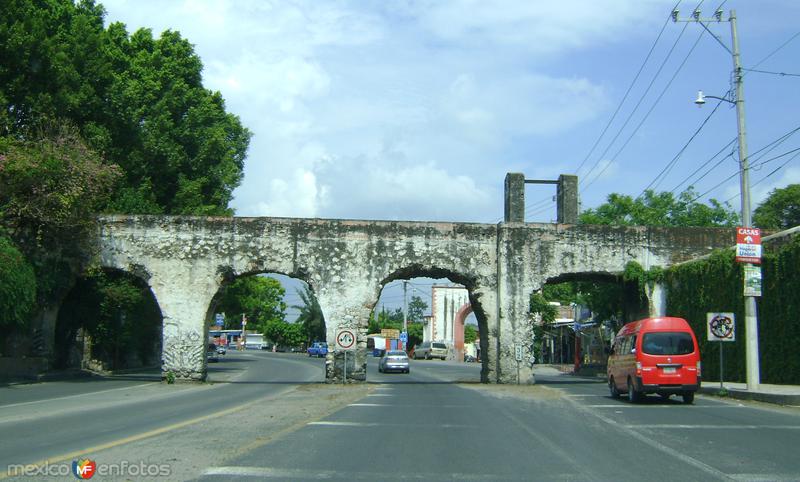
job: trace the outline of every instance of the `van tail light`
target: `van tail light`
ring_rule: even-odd
[[[642,363],[640,362],[636,362],[636,373],[637,375],[641,375],[642,373]]]
[[[700,377],[701,377],[701,361],[697,361],[696,368],[697,366],[697,376]]]

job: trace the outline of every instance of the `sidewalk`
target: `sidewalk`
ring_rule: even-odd
[[[752,391],[748,390],[746,383],[728,382],[723,382],[723,386],[727,391],[726,397],[736,399],[757,401],[771,404],[800,407],[800,386],[792,385],[760,384],[757,389]],[[605,370],[583,370],[577,376],[572,371],[573,365],[534,365],[534,373],[543,375],[554,376],[564,375],[569,376],[575,376],[590,379],[600,379],[605,380]],[[701,386],[700,393],[714,396],[718,396],[720,391],[720,381],[703,380]]]
[[[731,398],[756,401],[781,405],[796,406],[800,406],[800,386],[794,385],[784,385],[760,384],[756,390],[748,390],[746,383],[728,382],[723,382],[723,386],[727,391],[727,397]],[[720,385],[719,381],[709,381],[703,380],[700,392],[706,394],[717,395],[720,391]]]

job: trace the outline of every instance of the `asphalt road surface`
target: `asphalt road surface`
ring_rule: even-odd
[[[537,386],[479,385],[479,365],[432,361],[412,361],[410,374],[379,374],[376,359],[368,359],[368,383],[352,387],[322,384],[324,360],[289,354],[250,352],[229,354],[219,364],[210,365],[211,384],[167,386],[133,374],[125,379],[61,382],[0,388],[0,467],[28,463],[63,465],[87,456],[101,464],[139,463],[165,467],[166,473],[126,473],[94,478],[98,480],[679,480],[800,480],[800,457],[795,456],[800,435],[800,410],[698,396],[693,406],[649,396],[641,405],[611,398],[603,381],[539,371]],[[42,473],[27,472],[26,480],[48,480]]]

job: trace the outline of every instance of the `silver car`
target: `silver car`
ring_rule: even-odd
[[[378,368],[379,372],[385,372],[396,371],[406,373],[410,372],[408,355],[405,351],[399,350],[391,350],[386,352],[380,360]]]

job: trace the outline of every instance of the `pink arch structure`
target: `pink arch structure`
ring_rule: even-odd
[[[464,327],[466,318],[473,312],[471,304],[467,301],[457,312],[454,319],[454,341],[455,361],[464,362]]]

